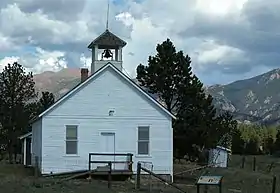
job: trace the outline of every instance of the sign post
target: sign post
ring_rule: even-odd
[[[200,193],[200,186],[202,185],[209,186],[213,185],[215,186],[219,186],[219,193],[222,193],[222,180],[223,176],[200,176],[200,177],[196,183],[197,187],[197,193]]]

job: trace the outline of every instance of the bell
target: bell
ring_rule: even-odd
[[[105,58],[109,58],[113,57],[113,56],[112,52],[108,49],[105,49],[103,53],[103,55]]]

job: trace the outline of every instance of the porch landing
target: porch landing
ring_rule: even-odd
[[[97,167],[94,171],[93,169],[91,175],[108,175],[110,171],[110,168],[107,166],[103,166],[105,167]],[[123,170],[119,169],[112,169],[111,171],[111,175],[131,175],[134,173],[130,170],[122,169]]]

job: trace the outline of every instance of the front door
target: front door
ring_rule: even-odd
[[[101,142],[100,146],[101,150],[102,153],[115,154],[115,133],[111,132],[102,132],[101,135]],[[115,156],[111,155],[109,156],[101,156],[101,159],[105,161],[115,161]],[[112,169],[114,169],[115,168],[115,164],[112,164]]]

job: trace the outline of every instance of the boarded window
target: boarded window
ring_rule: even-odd
[[[66,154],[75,154],[79,153],[77,151],[78,147],[77,149],[78,144],[77,131],[77,126],[75,125],[67,125],[66,128]]]
[[[141,126],[142,127],[138,127],[138,155],[149,155],[149,127],[145,127]]]

